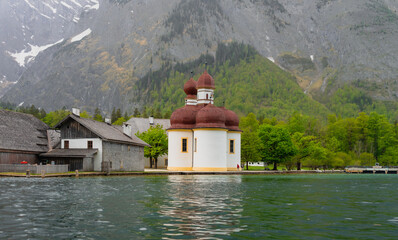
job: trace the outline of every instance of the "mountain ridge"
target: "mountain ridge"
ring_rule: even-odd
[[[39,55],[14,87],[5,94],[1,101],[11,101],[16,103],[27,102],[50,110],[64,106],[79,106],[85,108],[102,108],[108,111],[115,106],[131,109],[144,106],[139,102],[132,102],[131,99],[139,98],[141,94],[136,88],[137,81],[147,73],[161,69],[166,62],[174,64],[195,59],[206,53],[215,56],[218,43],[241,42],[254,47],[260,54],[294,75],[303,92],[326,105],[333,97],[335,92],[348,84],[360,89],[377,101],[396,101],[398,96],[398,71],[394,66],[398,65],[398,59],[393,53],[395,48],[394,41],[398,34],[397,2],[387,0],[345,1],[329,0],[292,2],[285,0],[269,0],[265,1],[247,0],[225,1],[168,1],[167,4],[152,0],[142,1],[100,0],[98,9],[88,17],[82,16],[79,21],[79,33],[90,28],[92,33],[76,43],[69,43],[69,38],[63,42],[46,50]],[[65,94],[54,94],[66,90]]]

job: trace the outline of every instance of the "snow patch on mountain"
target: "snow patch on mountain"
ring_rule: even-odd
[[[43,4],[44,5],[50,9],[54,14],[57,12],[57,9],[53,7],[49,4],[45,2],[42,2]]]
[[[61,1],[61,4],[66,7],[70,9],[74,10],[74,8],[68,4],[63,1]]]
[[[75,36],[71,39],[71,43],[82,40],[85,37],[89,35],[92,31],[89,27],[88,29],[87,29],[81,33]]]
[[[38,46],[30,44],[28,44],[30,47],[30,51],[27,51],[27,49],[25,49],[20,52],[12,53],[7,51],[7,52],[10,56],[14,58],[14,59],[21,67],[25,67],[25,63],[26,64],[35,59],[35,58],[38,54],[46,49],[55,45],[62,42],[65,39],[62,39],[55,43],[42,46]]]
[[[24,0],[31,8],[35,10],[42,16],[46,18],[50,19],[52,18],[42,13],[41,12],[40,10],[33,5],[27,0]]]
[[[99,8],[99,1],[97,0],[91,0],[91,3],[95,4],[93,5],[88,5],[84,6],[84,8],[86,12],[90,10],[98,10]]]

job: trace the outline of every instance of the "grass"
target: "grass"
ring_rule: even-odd
[[[262,166],[249,166],[249,171],[260,171],[264,170],[264,167]],[[284,165],[278,165],[277,169],[279,170],[277,171],[287,170],[286,166]],[[307,167],[303,167],[300,169],[305,170],[311,170],[311,169]],[[271,170],[273,169],[273,165],[268,165],[267,167]],[[244,170],[246,170],[247,171],[245,167]],[[295,168],[294,170],[296,170]]]

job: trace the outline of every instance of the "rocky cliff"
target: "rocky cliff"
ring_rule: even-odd
[[[266,57],[282,68],[294,74],[303,92],[320,101],[327,101],[327,97],[340,88],[349,84],[366,91],[373,99],[397,101],[398,91],[398,60],[396,56],[398,31],[398,2],[391,0],[306,0],[298,1],[276,0],[222,0],[218,1],[174,0],[163,1],[151,0],[132,1],[128,0],[99,0],[98,5],[92,0],[77,0],[63,1],[47,0],[48,3],[62,2],[79,3],[82,7],[70,12],[68,21],[55,23],[39,14],[49,14],[54,11],[41,12],[31,8],[32,15],[42,19],[37,26],[56,26],[52,30],[43,35],[40,47],[54,44],[43,50],[33,59],[26,56],[23,67],[14,54],[24,51],[24,47],[39,43],[26,41],[25,45],[11,46],[7,42],[2,50],[2,65],[9,66],[4,70],[0,69],[0,75],[6,75],[7,81],[15,83],[4,95],[1,101],[9,101],[19,104],[34,104],[49,110],[57,108],[76,106],[91,109],[98,107],[108,110],[115,106],[130,109],[146,103],[136,101],[142,93],[136,87],[136,82],[149,71],[155,71],[167,63],[184,62],[195,59],[204,53],[215,54],[218,43],[241,42],[253,46],[261,55]],[[43,29],[31,27],[34,36]],[[33,0],[17,0],[18,4],[29,2],[33,5]],[[68,29],[61,31],[62,23]],[[24,37],[13,34],[18,40]],[[21,8],[14,6],[16,13]],[[3,18],[0,23],[5,24]]]

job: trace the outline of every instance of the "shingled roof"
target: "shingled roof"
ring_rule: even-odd
[[[91,131],[103,140],[105,141],[109,141],[122,142],[128,144],[140,146],[150,146],[145,142],[134,135],[132,136],[128,136],[123,133],[122,129],[118,126],[110,125],[106,123],[97,121],[90,119],[82,118],[71,114],[65,118],[56,125],[55,128],[58,128],[65,122],[69,119],[72,119],[79,123]]]
[[[0,110],[0,149],[5,150],[12,150],[32,152],[47,152],[48,150],[47,130],[49,127],[43,122],[32,115],[5,110]]]
[[[147,131],[150,127],[151,126],[149,120],[149,118],[137,118],[133,117],[126,122],[131,125],[134,133],[138,132],[139,131],[141,133]],[[170,123],[170,119],[154,119],[153,122],[153,126],[160,125],[164,126],[163,127],[163,129],[167,129],[170,128],[171,124]]]

